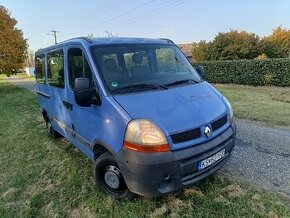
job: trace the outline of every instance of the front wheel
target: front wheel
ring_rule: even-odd
[[[133,193],[129,190],[127,186],[120,170],[117,165],[115,159],[111,153],[107,152],[105,152],[105,153],[99,156],[96,161],[94,167],[94,174],[95,180],[100,189],[107,194],[111,195],[116,198],[122,200],[129,200],[133,197]]]

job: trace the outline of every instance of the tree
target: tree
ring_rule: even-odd
[[[271,35],[263,38],[261,42],[261,45],[264,53],[270,58],[284,58],[289,57],[290,53],[290,30],[285,29],[280,26],[275,29],[273,29],[273,31]]]
[[[222,33],[218,33],[212,42],[212,51],[211,58],[214,60],[227,60],[248,59],[253,59],[257,57],[261,53],[260,51],[259,36],[253,33],[249,33],[245,31],[231,30],[230,32]]]
[[[5,74],[9,75],[14,72],[15,74],[19,69],[23,68],[23,65],[26,59],[27,53],[27,40],[23,38],[23,34],[21,30],[16,28],[17,23],[16,19],[12,18],[10,12],[4,7],[0,5],[0,62],[0,74]]]
[[[244,31],[232,30],[228,32],[218,33],[212,41],[208,42],[204,41],[200,41],[199,43],[194,43],[192,52],[193,60],[197,61],[220,60],[226,60],[249,59],[253,59],[260,55],[261,53],[260,37],[258,35]]]
[[[201,41],[198,43],[193,43],[192,56],[192,57],[194,61],[206,61],[211,60],[212,48],[212,44],[211,42],[207,43],[206,41]]]

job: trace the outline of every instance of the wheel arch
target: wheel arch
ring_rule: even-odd
[[[42,110],[42,114],[43,118],[45,121],[46,122],[47,122],[49,118],[48,117],[47,111],[43,109]]]
[[[92,149],[94,156],[94,160],[96,160],[99,156],[108,151],[109,152],[114,156],[117,154],[115,153],[117,152],[113,151],[112,146],[110,146],[98,140],[96,140],[93,144]]]

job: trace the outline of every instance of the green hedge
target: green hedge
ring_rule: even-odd
[[[283,58],[285,59],[277,59],[255,60],[244,60],[222,61],[210,61],[194,63],[194,65],[200,65],[204,66],[206,78],[206,80],[212,83],[230,83],[248,85],[265,85],[286,86],[290,86],[290,59]]]

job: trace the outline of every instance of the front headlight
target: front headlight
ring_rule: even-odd
[[[227,98],[223,96],[223,98],[229,110],[230,116],[230,120],[232,124],[234,120],[233,114],[233,110],[231,105]]]
[[[158,152],[169,151],[169,146],[165,137],[162,131],[155,124],[148,120],[144,119],[137,119],[130,122],[127,127],[124,140],[124,146],[129,149],[137,151],[146,152]]]

